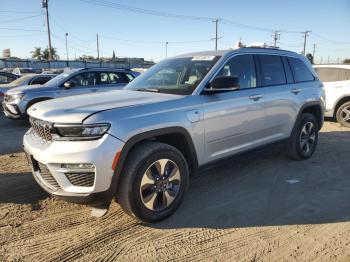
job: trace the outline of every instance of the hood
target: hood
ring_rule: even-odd
[[[12,89],[11,85],[10,88],[7,92],[7,94],[12,95],[10,94],[25,93],[36,91],[45,91],[49,89],[50,87],[43,85],[26,85],[22,86],[14,87]]]
[[[55,99],[37,103],[28,109],[28,114],[33,117],[50,122],[57,123],[81,123],[90,115],[98,112],[107,110],[153,103],[164,101],[177,99],[182,96],[166,94],[146,92],[125,90],[117,90],[114,91],[92,94],[79,95]]]

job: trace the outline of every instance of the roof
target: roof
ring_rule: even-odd
[[[348,64],[324,64],[320,65],[313,65],[313,67],[318,68],[335,68],[350,69],[350,65]]]
[[[181,58],[197,56],[224,56],[236,53],[243,53],[247,52],[254,53],[278,53],[286,55],[299,56],[301,55],[291,51],[290,51],[277,48],[263,47],[242,47],[242,48],[211,51],[205,51],[189,53],[177,56],[174,58]]]

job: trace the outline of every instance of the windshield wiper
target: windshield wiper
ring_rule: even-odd
[[[159,93],[159,89],[153,88],[141,88],[139,89],[135,89],[136,91],[151,92]]]

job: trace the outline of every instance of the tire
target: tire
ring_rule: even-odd
[[[319,129],[317,120],[316,120],[315,116],[309,113],[303,113],[299,118],[296,123],[291,135],[289,139],[288,147],[289,155],[292,159],[299,160],[306,160],[312,156],[317,146],[318,138],[318,133]]]
[[[145,142],[131,151],[126,162],[122,172],[116,196],[119,203],[125,212],[140,221],[148,223],[156,222],[164,219],[174,213],[182,201],[189,184],[189,172],[187,163],[184,157],[179,150],[167,144],[156,142]],[[161,169],[166,171],[159,172]]]
[[[350,101],[348,102],[346,102],[339,107],[336,113],[336,117],[338,124],[339,122],[342,126],[349,127],[350,127]]]

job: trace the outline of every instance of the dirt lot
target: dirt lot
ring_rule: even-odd
[[[50,197],[37,186],[31,176],[21,149],[21,138],[27,127],[23,122],[14,122],[0,118],[0,261],[66,261],[70,260],[89,261],[163,261],[167,260],[180,261],[197,261],[201,260],[220,261],[308,261],[312,260],[327,261],[350,261],[350,129],[340,128],[337,123],[326,122],[321,134],[318,148],[315,154],[310,160],[302,162],[291,161],[281,152],[283,146],[279,145],[263,150],[237,157],[223,164],[199,173],[191,179],[190,190],[178,212],[166,221],[149,226],[136,223],[121,211],[115,202],[105,217],[99,219],[92,218],[88,207],[64,202]]]

